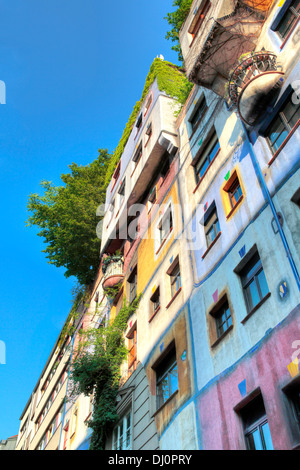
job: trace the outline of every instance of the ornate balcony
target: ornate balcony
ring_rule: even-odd
[[[112,288],[116,286],[123,281],[124,277],[123,270],[123,259],[119,256],[108,256],[104,258],[102,266],[102,271],[104,275],[102,286],[104,291]]]
[[[263,50],[258,52],[252,52],[242,56],[230,75],[227,87],[227,91],[229,99],[229,105],[237,110],[242,120],[247,124],[251,126],[255,124],[262,118],[266,109],[278,94],[283,83],[284,78],[284,73],[280,64],[278,64],[276,54]]]
[[[241,54],[255,49],[264,22],[267,16],[272,0],[241,0],[237,1],[225,0],[221,2],[214,0],[209,1],[201,0],[194,2],[190,12],[179,34],[186,71],[189,81],[212,90],[223,98],[225,84],[228,79],[230,71],[236,63]],[[194,34],[193,24],[197,21],[198,16],[201,20],[201,24]],[[211,5],[207,9],[207,3]]]

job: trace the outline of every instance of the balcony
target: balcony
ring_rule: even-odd
[[[176,100],[159,91],[156,80],[149,92],[153,91],[153,97],[152,104],[137,134],[132,132],[126,145],[120,161],[120,173],[118,181],[113,187],[112,181],[107,189],[106,204],[106,210],[103,222],[103,227],[101,253],[107,252],[111,253],[120,248],[119,239],[127,239],[127,234],[129,211],[132,206],[141,202],[146,192],[151,190],[152,181],[163,167],[176,154],[179,144],[179,139],[176,127],[176,117],[174,113],[179,108]],[[124,181],[124,189],[120,198],[120,189]]]
[[[277,97],[284,80],[284,73],[281,66],[277,61],[276,55],[263,49],[262,51],[249,53],[240,58],[238,63],[231,72],[227,86],[228,100],[229,105],[237,110],[242,120],[247,124],[251,126],[257,123],[264,116],[264,112],[273,100]]]
[[[269,9],[272,0],[242,0],[235,2],[228,0],[221,2],[216,0],[209,2],[203,1],[195,1],[179,35],[187,76],[190,81],[196,84],[212,90],[220,96],[224,97],[225,87],[230,71],[243,53],[254,50]],[[199,17],[197,29],[197,17]]]
[[[104,258],[102,266],[102,271],[104,275],[102,286],[104,291],[115,287],[124,280],[123,267],[123,259],[119,256],[108,256]]]

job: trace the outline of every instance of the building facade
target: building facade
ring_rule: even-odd
[[[119,419],[106,441],[106,449],[121,450],[300,449],[300,293],[299,209],[300,203],[299,167],[300,153],[299,17],[300,3],[296,0],[218,1],[194,0],[179,33],[186,77],[193,87],[184,101],[179,99],[179,91],[187,85],[182,70],[161,59],[155,59],[155,71],[147,79],[140,106],[107,188],[101,247],[101,261],[98,277],[90,293],[88,305],[82,309],[77,330],[94,324],[105,325],[117,316],[124,302],[131,303],[141,294],[139,307],[129,319],[124,334],[129,355],[122,367],[122,378],[116,402]],[[87,422],[93,411],[93,397],[68,397],[66,370],[72,362],[72,343],[79,338],[74,334],[64,355],[56,346],[22,415],[17,448],[66,449],[88,449],[91,434]],[[175,74],[170,82],[178,83],[178,89],[169,89],[160,75],[163,70],[163,77]],[[53,371],[57,354],[63,359]]]

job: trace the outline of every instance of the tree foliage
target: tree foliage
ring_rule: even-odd
[[[166,35],[166,39],[168,39],[176,43],[171,49],[178,53],[178,60],[183,63],[183,60],[180,43],[179,42],[179,32],[190,10],[191,6],[193,0],[173,0],[173,7],[178,7],[175,11],[167,14],[165,18],[170,26],[172,27],[170,31],[168,31]]]
[[[64,185],[56,186],[48,181],[41,181],[44,194],[30,194],[27,207],[27,211],[31,214],[26,222],[27,226],[37,226],[40,230],[38,234],[47,246],[45,252],[50,264],[66,268],[65,277],[75,276],[80,284],[87,285],[92,282],[99,267],[99,255],[100,243],[96,233],[96,228],[99,218],[96,214],[97,207],[105,201],[106,186],[105,177],[110,156],[107,150],[100,149],[98,158],[86,166],[80,166],[75,163],[69,165],[70,173],[61,175],[61,179]]]

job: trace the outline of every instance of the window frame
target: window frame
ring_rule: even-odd
[[[253,253],[253,254],[239,273],[240,277],[245,301],[248,314],[250,313],[259,306],[269,293],[269,289],[266,277],[262,263],[258,251]],[[268,289],[267,293],[263,295],[260,283],[257,279],[260,273],[263,272],[266,285]],[[254,281],[259,298],[258,302],[253,303],[253,297],[250,290],[248,288],[253,282]],[[255,267],[254,271],[250,279],[246,278],[249,273]],[[254,266],[259,262],[258,266]]]
[[[283,6],[284,11],[282,12],[281,13],[279,17],[275,20],[274,24],[271,29],[276,32],[278,36],[283,42],[284,44],[287,39],[288,39],[290,35],[297,25],[299,21],[300,15],[300,10],[299,12],[295,9],[293,5],[294,1],[292,0],[291,1],[287,1],[286,6]],[[288,15],[292,17],[294,16],[294,18],[289,24],[287,28],[285,30],[283,35],[281,31],[280,32],[280,27],[286,19],[287,19]]]
[[[264,133],[264,136],[267,142],[273,157],[278,153],[279,153],[282,147],[293,131],[299,122],[300,118],[300,103],[296,104],[296,109],[292,116],[291,116],[289,120],[286,118],[285,113],[286,109],[291,102],[292,104],[292,97],[293,93],[290,93],[283,102],[268,126],[268,127]],[[277,129],[283,126],[283,129],[276,139],[273,142],[270,138],[270,134],[276,132],[276,130],[274,130],[275,124],[279,120],[279,124],[277,125]],[[273,148],[275,144],[284,132],[288,133],[285,138],[277,148]],[[289,125],[291,120],[298,112],[299,114],[299,118],[293,126]]]
[[[155,379],[156,401],[156,406],[158,410],[164,406],[169,400],[173,395],[179,391],[178,363],[177,361],[175,345],[174,345],[163,358],[159,363],[155,369]],[[175,384],[175,390],[173,390],[172,383],[172,377],[171,375],[175,368],[176,370],[176,379],[177,387]],[[167,394],[168,395],[164,396],[163,391],[162,384],[165,379],[167,379]]]
[[[131,304],[137,297],[137,264],[132,270],[132,271],[129,276],[127,281],[129,285],[129,303]]]
[[[203,96],[199,98],[199,102],[196,105],[188,121],[191,127],[191,133],[190,138],[193,136],[196,130],[199,126],[205,115],[208,109],[207,103],[204,94]],[[202,112],[199,114],[200,110]]]
[[[132,450],[132,433],[133,429],[132,422],[132,410],[130,409],[125,413],[118,423],[114,428],[112,434],[112,450],[125,451]],[[130,431],[129,438],[129,444],[123,447],[124,442],[128,442],[127,434],[129,429],[129,433]],[[130,419],[130,425],[128,428],[128,423],[127,419],[129,415]],[[115,438],[117,432],[116,440]]]
[[[217,133],[213,127],[209,135],[205,142],[202,144],[200,149],[193,161],[192,166],[194,167],[194,171],[196,183],[196,189],[201,182],[205,176],[207,172],[217,157],[221,149],[220,144]],[[206,163],[206,165],[203,173],[201,171]]]
[[[221,232],[219,219],[216,206],[214,208],[211,213],[207,219],[204,223],[204,228],[205,236],[207,247],[208,248],[214,243],[216,239]],[[211,232],[212,230],[214,234],[214,239],[209,239],[208,236]]]

